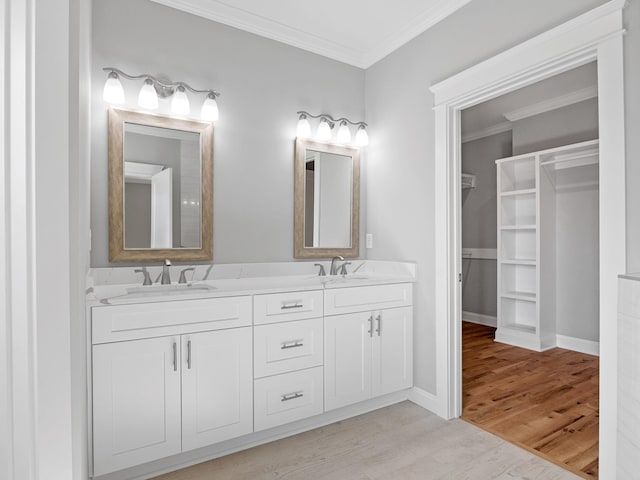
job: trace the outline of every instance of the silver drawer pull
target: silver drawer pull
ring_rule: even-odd
[[[281,310],[286,310],[291,309],[302,308],[303,306],[303,304],[298,302],[290,304],[284,304],[281,306]]]
[[[301,347],[305,346],[302,340],[296,340],[292,342],[283,343],[281,346],[282,351],[283,350],[288,349]]]
[[[281,402],[284,402],[292,400],[303,397],[304,393],[301,391],[297,392],[291,393],[290,394],[286,394],[281,396]]]
[[[173,360],[173,370],[176,371],[177,371],[177,343],[175,342],[174,341],[172,346]]]

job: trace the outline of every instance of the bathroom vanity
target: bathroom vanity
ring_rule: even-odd
[[[413,381],[413,323],[412,292],[416,266],[408,263],[362,262],[356,275],[317,277],[311,263],[235,265],[222,265],[218,270],[197,266],[192,282],[182,285],[140,287],[132,283],[133,267],[92,270],[88,289],[90,404],[93,476],[108,478],[131,478],[145,472],[156,474],[303,431],[405,399]],[[145,463],[144,470],[126,470]]]

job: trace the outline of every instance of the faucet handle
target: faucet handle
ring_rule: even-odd
[[[326,272],[324,267],[323,265],[319,263],[315,263],[314,266],[320,267],[319,268],[318,276],[326,276]]]
[[[347,262],[349,261],[345,262],[341,265],[340,275],[346,275],[348,274],[347,269],[347,265],[351,265],[351,262]]]
[[[142,267],[141,269],[135,269],[134,272],[137,273],[143,273],[144,277],[143,284],[144,286],[151,285],[152,285],[152,283],[149,272],[148,272],[146,267]]]
[[[182,270],[181,270],[178,282],[179,284],[183,284],[187,283],[185,273],[189,271],[195,271],[195,269],[194,267],[190,267]]]

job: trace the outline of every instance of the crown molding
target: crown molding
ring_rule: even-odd
[[[238,8],[232,7],[215,0],[150,0],[153,2],[167,6],[248,32],[274,40],[361,68],[365,68],[360,51],[288,26]]]
[[[397,33],[388,37],[379,43],[373,48],[363,54],[365,68],[368,68],[402,46],[441,21],[470,2],[472,0],[449,0],[443,2],[421,15],[417,17],[407,24]]]
[[[598,96],[597,85],[593,85],[564,95],[559,96],[531,105],[505,113],[504,116],[509,121],[513,122],[551,111],[581,102]]]
[[[511,122],[504,122],[499,124],[471,132],[467,134],[463,134],[462,139],[462,143],[465,143],[476,140],[493,135],[506,132],[511,131],[513,127]]]
[[[173,8],[274,40],[360,68],[364,69],[369,67],[409,41],[439,22],[472,0],[451,0],[443,2],[414,19],[397,33],[378,43],[374,48],[367,50],[353,48],[275,21],[239,8],[233,7],[216,0],[150,0],[153,2]]]

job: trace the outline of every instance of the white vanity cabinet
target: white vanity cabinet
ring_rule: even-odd
[[[412,367],[413,345],[412,284],[394,284],[325,290],[325,411],[331,410],[389,393],[411,387],[413,382],[413,371]]]
[[[101,475],[253,432],[253,403],[251,297],[235,297],[99,307],[92,308],[93,455],[95,476]]]
[[[323,292],[319,290],[268,294],[254,296],[254,430],[258,431],[323,413]]]

